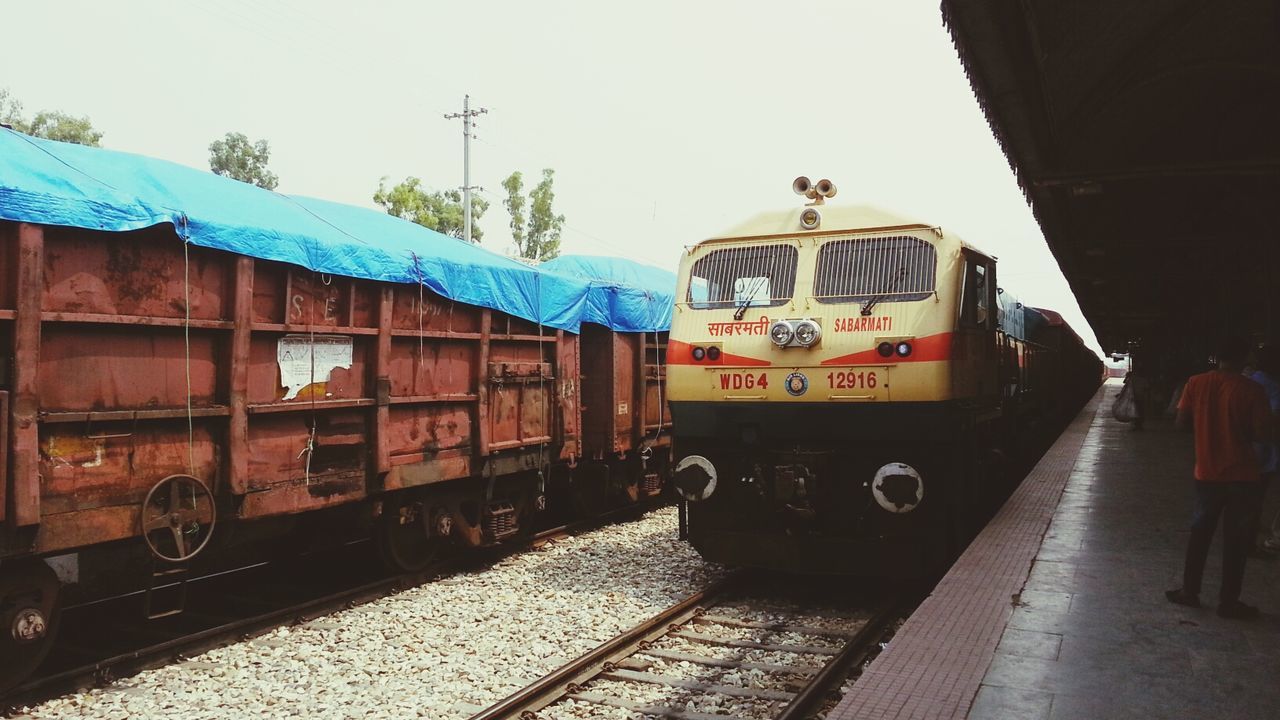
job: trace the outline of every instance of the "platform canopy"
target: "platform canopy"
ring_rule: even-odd
[[[1277,341],[1277,243],[1280,232],[1272,215],[1280,198],[1280,4],[1267,0],[1211,3],[1166,0],[1067,2],[1047,0],[943,0],[942,11],[978,99],[1027,196],[1049,245],[1106,351],[1123,351],[1130,342],[1168,347],[1228,331]]]

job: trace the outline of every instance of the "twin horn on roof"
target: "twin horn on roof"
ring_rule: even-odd
[[[793,182],[792,189],[797,194],[802,195],[814,201],[812,204],[822,204],[825,198],[834,197],[837,193],[836,185],[827,179],[821,179],[816,183],[812,183],[807,176],[799,176]]]

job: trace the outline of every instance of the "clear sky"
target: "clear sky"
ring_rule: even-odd
[[[556,209],[568,218],[561,251],[623,256],[674,270],[681,249],[763,210],[790,207],[800,201],[789,189],[796,175],[833,179],[841,201],[880,205],[944,227],[999,257],[1000,283],[1031,304],[1056,309],[1092,344],[1097,346],[974,98],[934,0],[803,2],[651,0],[624,6],[611,2],[509,2],[160,0],[6,3],[1,85],[23,102],[28,115],[45,108],[87,115],[104,134],[102,145],[208,168],[208,144],[230,130],[269,140],[280,191],[370,206],[380,178],[420,177],[433,190],[462,185],[461,122],[441,117],[460,110],[464,93],[490,112],[480,117],[472,150],[472,182],[484,186],[492,208],[481,221],[487,248],[504,253],[511,246],[500,181],[517,168],[530,179],[546,167],[555,168]]]

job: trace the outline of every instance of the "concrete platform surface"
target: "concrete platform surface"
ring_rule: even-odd
[[[827,718],[834,720],[861,718],[947,718],[1057,720],[1080,718],[1280,718],[1280,558],[1250,559],[1242,599],[1262,607],[1262,617],[1252,621],[1219,619],[1212,606],[1220,576],[1220,537],[1212,548],[1201,597],[1207,607],[1193,610],[1168,603],[1162,592],[1179,585],[1193,499],[1191,437],[1173,430],[1170,419],[1160,418],[1138,433],[1108,415],[1119,384],[1107,384],[1073,422],[1010,499]],[[1275,512],[1280,488],[1273,488],[1266,502],[1267,513]]]

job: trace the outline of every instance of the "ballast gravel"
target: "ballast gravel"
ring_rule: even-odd
[[[35,718],[180,718],[184,720],[233,717],[386,718],[465,718],[704,587],[726,571],[702,560],[688,544],[677,539],[677,512],[670,508],[651,512],[642,519],[547,543],[542,548],[513,555],[482,571],[457,575],[298,626],[281,628],[253,640],[212,651],[191,660],[121,680],[108,687],[70,695],[19,711]]]

